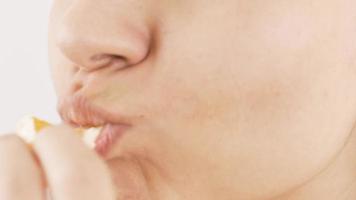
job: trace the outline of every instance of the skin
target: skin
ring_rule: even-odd
[[[91,103],[116,112],[128,118],[132,127],[106,157],[101,158],[85,147],[67,126],[58,126],[48,129],[36,140],[32,155],[23,142],[13,135],[0,139],[0,178],[0,199],[43,199],[44,187],[42,182],[47,182],[55,199],[126,199],[179,200],[183,199],[264,200],[350,200],[356,198],[356,128],[356,53],[355,2],[350,0],[325,0],[278,1],[240,0],[211,1],[201,0],[177,1],[123,1],[55,0],[52,10],[49,37],[52,75],[59,102],[77,95],[85,96]]]

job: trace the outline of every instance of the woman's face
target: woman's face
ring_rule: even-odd
[[[145,174],[150,193],[158,199],[174,194],[183,199],[240,199],[269,198],[293,189],[312,177],[328,165],[347,139],[356,119],[356,92],[355,44],[356,32],[352,15],[353,1],[328,0],[324,1],[276,1],[242,0],[208,1],[204,0],[170,1],[109,0],[101,1],[79,0],[56,0],[51,16],[50,39],[50,57],[55,87],[60,102],[80,95],[95,105],[108,110],[130,124],[131,128],[113,148],[107,157],[111,159],[123,157],[136,160]]]

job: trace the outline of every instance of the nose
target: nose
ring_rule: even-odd
[[[57,46],[64,55],[77,67],[85,71],[92,71],[104,67],[110,66],[120,69],[137,64],[143,61],[149,53],[150,33],[145,12],[135,12],[138,6],[132,3],[123,3],[128,1],[98,1],[78,0],[72,2],[61,19],[57,28],[55,37]]]

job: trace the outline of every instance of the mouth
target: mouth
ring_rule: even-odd
[[[96,152],[100,155],[105,156],[110,150],[119,140],[131,125],[127,122],[128,120],[123,117],[113,113],[100,107],[96,106],[90,102],[83,96],[73,96],[73,97],[65,99],[59,102],[58,107],[58,111],[64,123],[68,124],[74,128],[101,128],[99,135],[94,135],[94,148]]]
[[[95,148],[96,152],[103,156],[108,155],[106,154],[110,151],[111,147],[117,143],[127,129],[129,127],[121,124],[106,124],[102,129],[95,141]]]

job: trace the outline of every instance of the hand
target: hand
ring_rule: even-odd
[[[18,137],[14,135],[8,135],[0,138],[0,199],[13,200],[45,200],[48,188],[53,199],[60,200],[96,200],[100,199],[107,200],[114,200],[116,195],[114,189],[109,169],[104,161],[93,151],[86,147],[79,137],[75,134],[73,130],[66,126],[50,127],[40,133],[34,143],[32,149]]]

